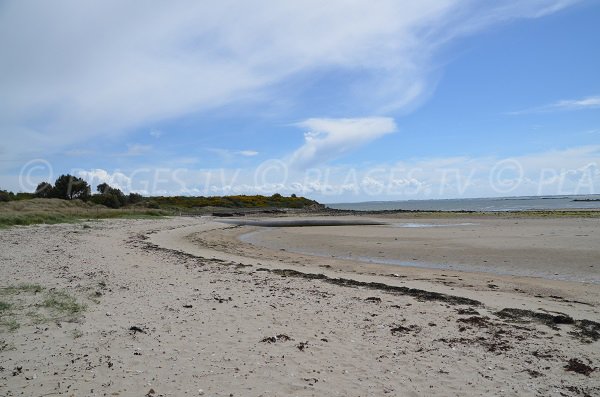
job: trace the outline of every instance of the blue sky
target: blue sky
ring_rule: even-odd
[[[301,194],[326,202],[547,194],[600,193],[600,23],[600,1],[538,0],[483,2],[449,0],[413,2],[391,1],[370,2],[260,2],[147,2],[142,9],[133,2],[109,1],[82,3],[74,1],[45,2],[7,1],[0,6],[0,136],[0,188],[30,192],[38,182],[69,172],[87,178],[94,186],[102,182],[146,194]]]

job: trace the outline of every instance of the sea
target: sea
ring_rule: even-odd
[[[385,201],[373,201],[350,203],[331,203],[325,205],[334,209],[364,211],[403,210],[438,211],[476,211],[480,212],[501,211],[551,210],[572,209],[600,209],[600,195],[565,195],[561,196],[528,196],[516,197],[482,198],[445,199],[423,200]]]

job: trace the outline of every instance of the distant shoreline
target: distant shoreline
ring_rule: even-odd
[[[327,207],[340,210],[380,211],[383,210],[409,210],[432,211],[440,211],[489,212],[533,211],[568,210],[587,210],[600,209],[600,197],[596,195],[573,195],[569,196],[535,196],[488,198],[440,199],[396,201],[371,201],[352,203],[328,203]]]

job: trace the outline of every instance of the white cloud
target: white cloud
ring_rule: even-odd
[[[301,171],[288,168],[280,160],[270,160],[254,168],[188,169],[164,169],[150,168],[134,170],[130,172],[95,169],[74,173],[95,185],[105,182],[126,192],[134,191],[152,195],[197,195],[294,193],[303,195],[325,202],[416,199],[426,199],[542,195],[600,194],[600,145],[542,152],[515,157],[481,157],[421,158],[394,163],[358,168],[335,166],[316,167]]]
[[[106,183],[113,187],[129,192],[132,184],[132,178],[129,176],[119,171],[115,171],[111,173],[102,169],[92,169],[90,170],[81,170],[77,172],[77,176],[87,181],[94,190],[98,184]]]
[[[64,155],[70,157],[80,157],[89,156],[93,155],[93,152],[89,150],[83,149],[73,149],[64,152]]]
[[[310,130],[304,134],[305,141],[303,145],[293,153],[288,161],[293,167],[304,168],[319,164],[342,155],[382,136],[396,131],[397,127],[393,119],[388,117],[371,117],[367,118],[339,119],[311,118],[296,125]]]
[[[600,145],[594,145],[535,153],[514,157],[463,157],[419,158],[393,163],[382,163],[367,167],[323,166],[300,170],[290,168],[280,160],[268,160],[254,168],[220,168],[198,169],[191,165],[187,168],[168,168],[150,167],[137,169],[112,171],[101,169],[64,171],[87,179],[93,187],[105,182],[126,192],[132,191],[150,195],[181,195],[258,194],[300,194],[325,202],[483,197],[540,195],[600,194]],[[15,191],[32,191],[39,181],[46,180],[53,181],[57,174],[50,178],[38,173],[25,176],[26,187],[18,176],[0,174],[0,187]]]
[[[259,152],[252,150],[241,150],[234,153],[241,155],[241,156],[250,157],[256,156],[260,153]]]
[[[592,96],[594,97],[589,97],[577,100],[563,100],[549,106],[556,108],[569,110],[574,109],[597,108],[600,108],[600,96]]]
[[[589,109],[596,109],[600,108],[600,96],[592,96],[578,99],[561,100],[550,104],[514,112],[510,112],[509,114],[516,115],[534,113],[544,113],[558,111],[580,110]]]
[[[121,155],[128,156],[140,156],[146,154],[153,149],[151,145],[135,144],[129,144],[126,152]]]
[[[153,129],[149,132],[150,136],[151,136],[155,138],[160,138],[163,134],[163,132],[161,130]]]
[[[163,120],[213,108],[248,98],[299,100],[279,85],[295,78],[307,77],[302,84],[310,84],[314,76],[340,71],[354,77],[336,87],[343,108],[368,114],[413,106],[431,89],[432,56],[440,45],[451,39],[515,18],[541,16],[572,4],[563,0],[507,0],[499,2],[478,2],[454,0],[401,1],[397,0],[365,1],[330,0],[325,3],[317,0],[289,1],[225,1],[213,2],[189,1],[140,3],[114,0],[87,2],[72,0],[33,2],[14,0],[3,2],[0,8],[0,104],[0,152],[8,151],[13,159],[37,151],[49,152],[99,136],[122,133]]]
[[[259,153],[258,151],[250,150],[236,150],[238,151],[233,150],[218,148],[208,148],[204,149],[215,154],[219,156],[223,160],[228,162],[232,161],[237,157],[241,156],[242,157],[253,157],[258,155]]]

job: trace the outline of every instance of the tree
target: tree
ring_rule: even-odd
[[[109,191],[107,190],[111,188],[107,183],[104,183],[97,185],[97,192],[101,193],[102,194],[106,193]]]
[[[114,188],[110,186],[106,183],[102,183],[97,186],[97,190],[100,194],[92,196],[92,201],[98,204],[104,205],[111,208],[119,208],[127,204],[127,198],[120,189]]]
[[[39,183],[34,193],[36,197],[41,198],[48,198],[52,197],[53,191],[53,187],[50,183],[46,182],[42,182],[40,183]]]
[[[127,203],[130,204],[135,204],[140,202],[143,200],[143,196],[141,194],[135,193],[130,193],[127,198]]]
[[[7,202],[12,200],[14,196],[15,195],[11,192],[4,190],[0,190],[0,202]]]
[[[91,190],[87,182],[80,178],[70,175],[61,175],[55,182],[53,197],[70,200],[75,199],[87,200],[90,196]]]

